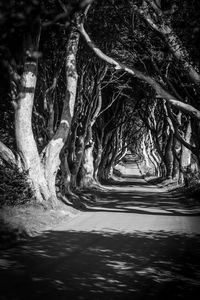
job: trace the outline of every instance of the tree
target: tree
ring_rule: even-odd
[[[49,200],[53,205],[57,205],[56,186],[59,180],[60,190],[65,196],[71,195],[76,198],[77,189],[93,186],[112,177],[113,168],[124,156],[128,148],[133,150],[144,159],[147,169],[151,168],[157,176],[179,180],[192,161],[200,161],[199,123],[200,117],[199,59],[198,50],[195,46],[196,35],[194,26],[198,26],[198,4],[190,5],[184,0],[184,8],[182,12],[178,1],[172,1],[172,7],[167,1],[149,0],[140,1],[132,0],[124,2],[120,0],[98,1],[53,1],[41,2],[30,0],[26,6],[19,4],[15,7],[14,2],[10,0],[8,5],[1,4],[4,10],[1,30],[3,38],[1,44],[1,68],[4,73],[1,89],[4,125],[1,130],[2,138],[0,145],[0,158],[28,173],[32,188],[38,201]],[[182,27],[181,18],[189,10],[189,17],[194,25]],[[20,25],[13,29],[9,21],[9,9],[13,12],[10,17]],[[13,47],[11,41],[14,35],[18,37],[17,52]],[[189,50],[191,32],[192,36],[192,50]],[[7,34],[5,29],[7,25],[9,29]]]
[[[59,126],[54,135],[40,154],[39,154],[33,133],[32,124],[32,115],[37,76],[38,53],[41,29],[41,24],[40,17],[37,13],[33,18],[30,27],[25,24],[26,32],[22,35],[23,47],[22,58],[24,62],[22,68],[22,74],[17,73],[17,70],[13,69],[8,61],[8,66],[10,70],[11,90],[12,100],[15,110],[15,134],[17,149],[17,159],[13,154],[5,145],[1,143],[1,158],[11,161],[20,168],[28,171],[28,175],[36,198],[39,202],[46,200],[50,201],[53,205],[57,205],[57,200],[55,186],[55,180],[58,169],[60,165],[60,160],[59,155],[64,145],[68,135],[73,114],[76,95],[77,82],[76,61],[76,57],[78,49],[79,39],[79,35],[73,24],[71,26],[66,47],[66,92]],[[77,24],[83,21],[85,14],[81,12],[76,12],[72,20]],[[66,10],[64,14],[69,14]]]

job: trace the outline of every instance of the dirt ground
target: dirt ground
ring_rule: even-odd
[[[31,237],[8,249],[3,249],[0,254],[0,274],[1,280],[0,299],[114,299],[197,299],[200,289],[200,206],[197,200],[148,182],[142,177],[137,165],[132,162],[127,162],[126,166],[118,166],[118,171],[123,174],[105,187],[94,192],[95,197],[90,198],[84,197],[85,210],[76,214],[72,211],[70,216],[64,216],[52,226]]]
[[[76,216],[80,211],[72,207],[61,204],[60,207],[55,210],[51,209],[46,209],[40,206],[30,205],[24,205],[12,207],[13,206],[6,206],[0,209],[0,249],[5,249],[17,244],[18,242],[28,238],[28,237],[32,237],[42,233],[44,231],[50,230],[60,223],[65,223]]]

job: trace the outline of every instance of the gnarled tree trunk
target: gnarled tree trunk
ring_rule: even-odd
[[[78,76],[76,68],[76,58],[78,49],[79,39],[80,36],[75,27],[73,27],[70,33],[66,49],[66,66],[65,64],[66,72],[66,93],[64,101],[60,124],[55,134],[41,154],[41,159],[43,163],[44,167],[45,176],[50,192],[52,196],[55,200],[57,199],[56,195],[55,182],[57,173],[61,163],[60,158],[60,154],[63,147],[64,146],[68,136],[74,112],[74,108],[76,97],[77,86]],[[79,15],[76,15],[76,20],[79,21]]]
[[[32,52],[38,50],[39,41],[40,37],[40,22],[38,21],[34,27],[34,31],[28,34],[25,38],[25,51],[26,55],[23,75],[22,76],[20,92],[18,101],[15,104],[15,133],[17,148],[19,154],[21,159],[23,169],[28,170],[28,174],[30,182],[36,198],[40,202],[44,200],[49,200],[51,196],[45,177],[44,169],[41,162],[37,147],[36,142],[33,135],[32,124],[32,114],[34,99],[37,77],[37,60],[32,56]]]
[[[79,34],[73,26],[70,33],[66,49],[66,92],[60,124],[57,131],[40,155],[39,155],[36,143],[33,135],[32,126],[32,113],[37,75],[37,61],[31,56],[26,58],[24,72],[22,78],[22,85],[19,100],[15,107],[15,133],[17,146],[24,170],[28,170],[30,181],[33,187],[37,200],[41,202],[44,200],[50,200],[54,205],[57,204],[57,200],[55,183],[57,172],[60,166],[60,153],[67,139],[74,111],[74,106],[76,97],[77,79],[78,77],[76,69],[76,57],[78,49],[79,38]],[[28,44],[26,50],[30,52],[37,50],[39,41],[39,30],[37,37],[33,36],[29,36],[27,40]],[[78,20],[80,16],[76,15],[76,19]]]
[[[191,164],[191,151],[183,145],[182,146],[181,151],[180,166],[180,170],[181,170],[179,182],[182,183],[184,183],[184,173],[186,173],[188,168]],[[185,136],[185,141],[190,144],[192,133],[191,121],[189,120],[188,122],[186,131]]]
[[[81,169],[80,176],[81,174],[80,183],[80,187],[87,187],[91,186],[94,182],[94,160],[93,153],[94,143],[92,137],[92,129],[91,125],[89,125],[87,137],[85,145],[84,153],[83,153]]]
[[[166,177],[168,178],[166,179],[172,179],[173,165],[174,158],[172,149],[173,141],[173,134],[171,130],[169,130],[169,133],[166,147],[165,152],[165,163],[167,171]]]
[[[107,68],[106,67],[104,71],[101,75],[98,81],[97,91],[98,95],[96,103],[93,104],[96,105],[95,110],[89,125],[88,126],[88,130],[87,137],[85,145],[85,149],[83,155],[81,173],[81,177],[80,186],[85,187],[91,186],[93,184],[98,183],[97,174],[98,170],[97,169],[100,163],[99,159],[101,159],[101,154],[103,154],[99,152],[99,148],[98,151],[96,159],[94,161],[94,153],[93,155],[94,145],[92,129],[101,110],[102,106],[101,82],[105,76],[106,72],[107,72]]]
[[[98,175],[99,171],[99,167],[101,162],[103,150],[102,144],[102,140],[97,136],[96,151],[97,151],[96,156],[94,160],[94,178],[97,183],[99,183],[99,179]]]

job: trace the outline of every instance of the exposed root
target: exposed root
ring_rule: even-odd
[[[72,206],[76,209],[81,210],[85,210],[86,208],[86,207],[81,201],[81,200],[78,195],[72,194],[68,195],[64,195],[60,194],[59,196],[62,202],[67,205]]]
[[[72,198],[73,207],[80,210],[86,210],[87,209],[86,205],[83,204],[80,199],[74,198],[73,200]]]

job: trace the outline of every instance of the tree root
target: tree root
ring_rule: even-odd
[[[82,203],[80,198],[76,195],[75,194],[65,195],[60,194],[59,196],[61,200],[64,204],[72,206],[76,209],[81,210],[86,210],[86,206]]]

